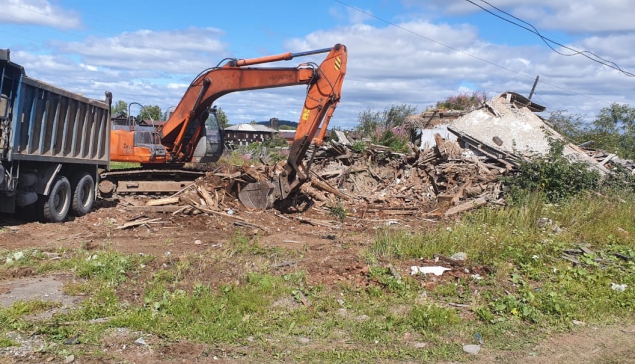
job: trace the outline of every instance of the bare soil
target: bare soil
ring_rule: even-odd
[[[233,214],[261,228],[235,226],[236,218],[203,215],[191,216],[151,213],[143,215],[160,221],[126,229],[116,228],[141,216],[138,212],[130,212],[115,201],[99,201],[97,211],[64,223],[56,224],[43,224],[18,220],[0,215],[0,250],[38,249],[44,252],[56,252],[59,248],[111,249],[130,254],[149,254],[160,257],[151,263],[157,267],[174,261],[167,258],[213,249],[230,243],[237,230],[246,236],[256,236],[261,247],[278,247],[301,253],[294,259],[280,262],[277,267],[281,272],[301,270],[306,271],[308,284],[334,285],[342,281],[361,286],[369,284],[368,267],[361,253],[373,240],[376,229],[391,224],[415,231],[426,228],[419,219],[407,216],[386,217],[379,214],[345,219],[343,224],[325,210],[312,209],[304,213],[290,213],[250,211],[235,209]],[[511,352],[489,351],[486,345],[478,356],[474,357],[476,363],[498,362],[503,363],[635,363],[635,327],[616,325],[602,328],[584,327],[575,332],[554,336],[526,350]],[[187,342],[167,342],[154,336],[122,329],[113,329],[101,343],[101,348],[107,358],[116,358],[116,362],[153,363],[192,362],[229,362],[226,350],[237,350]],[[78,303],[82,298],[63,295],[61,286],[73,277],[62,275],[37,276],[30,268],[10,270],[8,275],[0,278],[0,307],[7,307],[17,300],[48,299],[62,303],[56,310],[68,308]],[[195,278],[219,285],[232,282],[244,267],[235,265],[228,260],[200,273],[205,276]],[[19,363],[64,362],[65,358],[53,357],[49,354],[20,356],[0,353],[0,363]],[[123,298],[132,302],[139,300],[140,294],[134,286],[123,286],[117,291]],[[408,274],[410,265],[415,265],[417,261],[404,261],[396,269],[403,274]],[[111,362],[111,359],[85,357],[75,362],[88,363]],[[312,219],[337,228],[313,225],[300,221],[299,217]],[[133,342],[141,337],[148,345],[138,345]],[[477,272],[487,273],[488,267],[475,267]]]

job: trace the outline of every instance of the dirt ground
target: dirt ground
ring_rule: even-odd
[[[158,256],[177,255],[201,251],[229,243],[237,230],[248,236],[257,235],[261,246],[303,250],[303,255],[295,261],[282,263],[307,272],[308,283],[331,285],[344,280],[364,284],[364,273],[369,269],[359,252],[373,240],[376,229],[390,224],[413,230],[418,230],[435,223],[411,217],[387,218],[370,214],[359,217],[348,217],[343,224],[325,210],[312,209],[306,213],[254,212],[239,210],[231,212],[254,226],[235,226],[236,219],[224,216],[175,216],[158,213],[143,214],[148,218],[161,219],[149,224],[126,229],[116,229],[126,222],[138,219],[142,214],[129,211],[115,201],[99,201],[97,209],[88,215],[60,224],[45,224],[16,220],[7,216],[0,216],[0,226],[4,227],[0,237],[0,250],[39,249],[44,252],[55,252],[58,248],[113,249],[126,253],[140,253]],[[513,352],[498,352],[489,350],[486,345],[473,362],[482,363],[496,362],[507,363],[635,363],[635,326],[616,326],[606,327],[582,327],[575,332],[554,336],[530,349]],[[206,345],[184,342],[168,344],[155,336],[114,328],[103,344],[103,350],[116,356],[122,362],[148,363],[171,362],[231,362],[209,350]],[[62,303],[56,310],[65,310],[82,298],[65,296],[61,291],[62,284],[73,278],[62,274],[38,276],[29,269],[12,271],[11,276],[0,278],[0,307],[6,307],[19,299],[53,300]],[[59,362],[60,358],[31,356],[23,357],[0,355],[0,362]],[[219,283],[230,282],[234,277],[230,266],[213,279]],[[307,218],[330,227],[302,222],[299,218]],[[396,267],[405,273],[412,262],[403,262],[404,267]],[[132,344],[141,337],[147,345]],[[23,338],[24,342],[38,340],[34,338]],[[131,291],[129,298],[134,301],[135,294]],[[99,362],[83,359],[82,363]]]

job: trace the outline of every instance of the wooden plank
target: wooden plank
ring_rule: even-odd
[[[466,202],[462,204],[449,209],[446,211],[445,216],[450,216],[459,213],[465,212],[484,205],[487,204],[487,199],[484,197],[480,197],[475,200]]]
[[[196,186],[196,187],[198,194],[202,197],[209,208],[216,210],[218,209],[218,206],[216,201],[210,194],[207,190],[199,185]]]
[[[311,185],[320,189],[327,192],[332,193],[339,197],[343,198],[343,199],[347,200],[351,199],[349,197],[330,185],[326,182],[324,180],[324,182],[317,180],[311,180]]]
[[[128,222],[127,222],[115,228],[117,230],[127,229],[128,228],[151,223],[155,223],[161,220],[161,218],[150,219],[148,218],[142,218],[134,221]]]
[[[124,208],[128,211],[143,212],[169,213],[172,213],[182,208],[184,206],[172,205],[168,205],[164,206],[128,206]]]
[[[154,199],[147,201],[145,205],[148,206],[160,206],[176,204],[179,202],[179,197],[165,197],[167,198]]]

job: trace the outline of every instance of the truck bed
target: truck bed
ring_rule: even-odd
[[[0,108],[0,158],[9,161],[27,161],[72,163],[109,165],[110,126],[110,102],[108,94],[105,101],[93,100],[26,76],[22,67],[0,57],[0,70],[1,78],[0,89],[3,102]]]

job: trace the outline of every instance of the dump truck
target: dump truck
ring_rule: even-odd
[[[23,67],[10,61],[10,50],[0,50],[0,213],[13,213],[17,210],[33,211],[42,222],[63,222],[69,214],[81,216],[92,210],[96,196],[100,169],[108,169],[110,161],[110,143],[111,121],[110,115],[112,95],[106,91],[105,100],[95,100],[59,88],[27,76]]]

